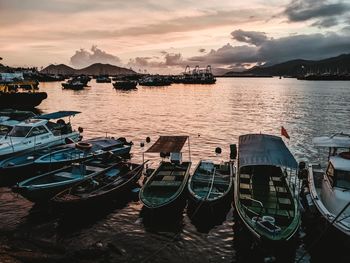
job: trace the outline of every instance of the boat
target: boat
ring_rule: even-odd
[[[136,81],[128,80],[123,80],[125,81],[119,80],[121,81],[115,81],[117,82],[113,83],[113,87],[116,89],[128,90],[133,89],[137,89],[137,83]]]
[[[168,211],[172,213],[182,211],[186,203],[186,193],[187,195],[186,187],[189,176],[189,172],[191,165],[191,161],[185,162],[182,161],[182,155],[181,151],[189,136],[160,136],[158,140],[145,152],[148,153],[163,153],[169,153],[170,161],[162,160],[159,165],[149,177],[145,184],[143,186],[139,194],[141,203],[149,210],[156,211],[161,211],[163,212]]]
[[[15,184],[26,179],[42,173],[42,172],[39,168],[35,166],[34,161],[41,156],[51,152],[54,149],[49,148],[45,148],[40,150],[36,150],[15,155],[1,161],[0,162],[0,185],[10,186]]]
[[[152,76],[148,76],[143,78],[139,80],[139,85],[144,86],[168,86],[172,84],[172,81],[165,77],[158,75],[154,75]]]
[[[199,66],[196,66],[194,70],[191,71],[189,66],[186,66],[185,72],[184,72],[182,77],[178,79],[178,83],[189,84],[214,84],[216,83],[216,79],[212,73],[211,67],[209,64],[205,70],[199,68]]]
[[[230,162],[215,163],[211,161],[205,161],[201,160],[198,164],[188,182],[189,203],[189,207],[193,207],[196,212],[200,210],[208,210],[213,212],[218,209],[227,202],[232,203],[232,195],[233,183],[234,169],[233,162],[229,161]]]
[[[106,173],[101,173],[91,177],[59,193],[51,199],[52,202],[56,208],[66,211],[75,211],[79,209],[89,209],[96,207],[103,206],[119,197],[122,197],[130,192],[137,183],[142,174],[144,164],[135,164],[127,162],[119,162],[113,169]]]
[[[297,232],[301,221],[300,216],[298,195],[296,189],[297,185],[296,178],[297,163],[295,159],[280,137],[266,134],[247,134],[239,137],[238,156],[238,165],[237,174],[235,178],[234,197],[234,203],[240,220],[256,241],[268,241],[262,243],[269,244],[275,244],[283,242],[291,241]]]
[[[96,83],[111,83],[111,80],[108,75],[100,75],[96,77]]]
[[[80,113],[76,111],[61,111],[52,113],[40,115],[34,118],[28,119],[14,126],[12,130],[3,138],[0,141],[0,161],[13,155],[18,154],[22,152],[31,151],[64,144],[68,141],[78,141],[81,137],[79,132],[73,130],[70,121],[70,117]],[[69,121],[67,123],[61,118],[69,117]],[[58,119],[56,123],[49,121],[53,119]]]
[[[29,111],[23,111],[11,109],[5,109],[0,111],[0,139],[7,135],[12,129],[15,125],[29,118],[36,116],[33,112]]]
[[[106,154],[105,156],[97,158],[81,163],[75,163],[69,166],[28,179],[17,184],[12,188],[15,193],[18,193],[33,203],[41,203],[48,202],[53,197],[64,190],[80,182],[89,178],[92,178],[100,174],[116,173],[114,167],[116,167],[120,161],[120,158],[115,159]]]
[[[5,109],[5,108],[24,109],[32,109],[39,105],[43,100],[47,98],[47,92],[37,92],[35,89],[35,84],[29,84],[26,82],[17,82],[15,83],[0,83],[0,108]],[[32,89],[29,91],[25,91],[21,92],[17,90],[18,85],[25,84],[23,83],[27,83],[24,85],[32,85]]]
[[[304,190],[303,196],[312,202],[306,202],[308,210],[316,210],[328,224],[327,228],[330,226],[336,230],[343,238],[347,239],[349,245],[350,229],[350,150],[350,135],[342,133],[338,133],[331,136],[327,136],[317,137],[312,140],[315,146],[329,149],[328,161],[326,167],[319,164],[310,164],[307,169],[306,186],[308,187],[306,193]]]
[[[110,138],[96,138],[92,139],[78,142],[65,147],[63,149],[59,149],[50,152],[37,158],[34,162],[35,166],[41,169],[46,168],[58,168],[70,163],[75,162],[79,162],[96,157],[102,155],[107,152],[110,152],[117,156],[126,155],[130,153],[131,148],[131,144],[118,139]]]
[[[85,84],[79,80],[75,79],[71,79],[73,80],[69,80],[65,83],[61,83],[62,87],[65,89],[80,90],[84,89]]]

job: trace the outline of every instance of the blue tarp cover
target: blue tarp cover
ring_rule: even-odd
[[[59,111],[57,112],[47,114],[43,114],[36,117],[36,118],[41,119],[47,119],[45,120],[53,119],[57,119],[70,116],[73,116],[82,112],[76,111]]]
[[[247,134],[239,137],[239,150],[238,154],[239,162],[239,168],[244,166],[263,165],[271,165],[287,167],[293,168],[297,168],[297,162],[294,157],[280,137],[271,135],[261,134]]]

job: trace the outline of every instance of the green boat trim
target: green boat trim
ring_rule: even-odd
[[[293,194],[286,180],[286,175],[280,168],[275,166],[280,172],[280,177],[276,174],[272,176],[267,175],[269,181],[267,186],[261,184],[253,183],[252,175],[248,173],[240,173],[238,174],[235,186],[235,202],[238,214],[251,232],[259,239],[263,237],[273,241],[287,241],[292,238],[297,231],[301,223],[299,207],[297,198]],[[273,225],[267,224],[266,228],[261,224],[256,222],[257,219],[261,219],[266,216],[274,218],[275,222]]]
[[[194,173],[190,178],[188,184],[188,190],[190,194],[195,200],[203,202],[215,202],[223,198],[231,192],[233,184],[233,162],[227,162],[219,164],[214,163],[210,161],[203,161],[201,160],[196,167]]]
[[[239,216],[250,231],[258,238],[273,241],[287,241],[291,239],[297,231],[300,225],[301,217],[299,209],[299,205],[297,185],[297,163],[294,157],[280,137],[266,134],[247,134],[239,137],[238,166],[238,171],[235,180],[235,187],[234,200],[236,209]]]
[[[145,184],[142,188],[140,192],[140,200],[145,207],[152,209],[164,207],[169,205],[177,199],[183,192],[186,186],[188,181],[191,162],[174,163],[170,162],[162,161],[158,167],[151,175]]]

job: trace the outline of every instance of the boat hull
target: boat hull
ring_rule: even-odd
[[[32,109],[36,107],[41,104],[42,101],[47,98],[47,93],[45,92],[37,92],[33,93],[25,92],[20,92],[16,93],[1,93],[0,96],[0,108],[4,108],[23,109]]]

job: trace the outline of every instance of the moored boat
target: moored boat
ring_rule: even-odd
[[[129,154],[131,147],[131,143],[124,143],[123,141],[111,138],[95,138],[93,139],[81,141],[69,146],[62,149],[58,149],[41,156],[34,161],[34,164],[38,167],[54,168],[58,168],[70,163],[75,162],[79,162],[99,156],[105,154],[106,152],[110,152],[118,156]]]
[[[288,241],[293,239],[300,225],[300,215],[298,197],[295,190],[297,162],[280,137],[263,134],[247,134],[239,137],[238,162],[237,174],[235,178],[234,201],[237,213],[241,221],[250,232],[254,238],[259,241],[263,240],[272,243]],[[290,176],[294,175],[294,179]]]
[[[48,202],[53,197],[62,191],[84,180],[98,175],[103,173],[114,172],[113,169],[120,161],[120,159],[114,159],[109,156],[106,158],[102,157],[93,159],[86,162],[79,163],[75,163],[69,166],[28,179],[19,183],[13,187],[13,191],[20,194],[31,202],[38,203]]]
[[[121,162],[107,173],[101,173],[79,183],[74,185],[74,186],[59,193],[51,200],[56,207],[65,211],[75,211],[78,209],[82,209],[86,208],[90,209],[94,207],[103,206],[112,201],[116,198],[128,193],[136,184],[142,174],[144,164],[135,164],[127,162]]]
[[[61,111],[42,115],[24,121],[14,126],[12,130],[1,140],[0,149],[0,161],[11,156],[22,152],[31,151],[64,144],[68,141],[77,141],[81,138],[79,132],[72,130],[70,121],[67,123],[61,118],[73,116],[81,112],[73,111]],[[49,121],[52,119],[59,119],[56,123]]]
[[[183,162],[181,156],[182,156],[181,151],[189,136],[161,136],[145,153],[170,153],[170,161],[161,161],[158,167],[150,176],[147,181],[143,186],[140,192],[140,200],[147,209],[160,212],[168,211],[174,213],[178,212],[183,210],[186,203],[186,186],[188,181],[191,162]]]
[[[225,162],[217,164],[211,161],[205,161],[201,160],[190,178],[188,183],[189,201],[189,207],[194,207],[194,210],[197,212],[201,210],[209,210],[209,212],[213,212],[227,201],[228,202],[232,202],[232,197],[233,181],[234,171],[233,162]]]
[[[137,82],[132,80],[120,80],[113,83],[113,87],[116,89],[129,90],[133,89],[137,89]]]
[[[326,168],[325,166],[318,164],[310,164],[308,168],[307,182],[308,191],[303,193],[306,199],[311,199],[312,202],[305,202],[310,205],[307,208],[315,212],[312,206],[315,206],[318,212],[328,224],[327,228],[331,226],[344,238],[347,240],[347,245],[349,248],[350,240],[350,171],[350,135],[340,133],[329,136],[317,137],[313,139],[314,146],[325,148],[329,148],[329,154]]]

